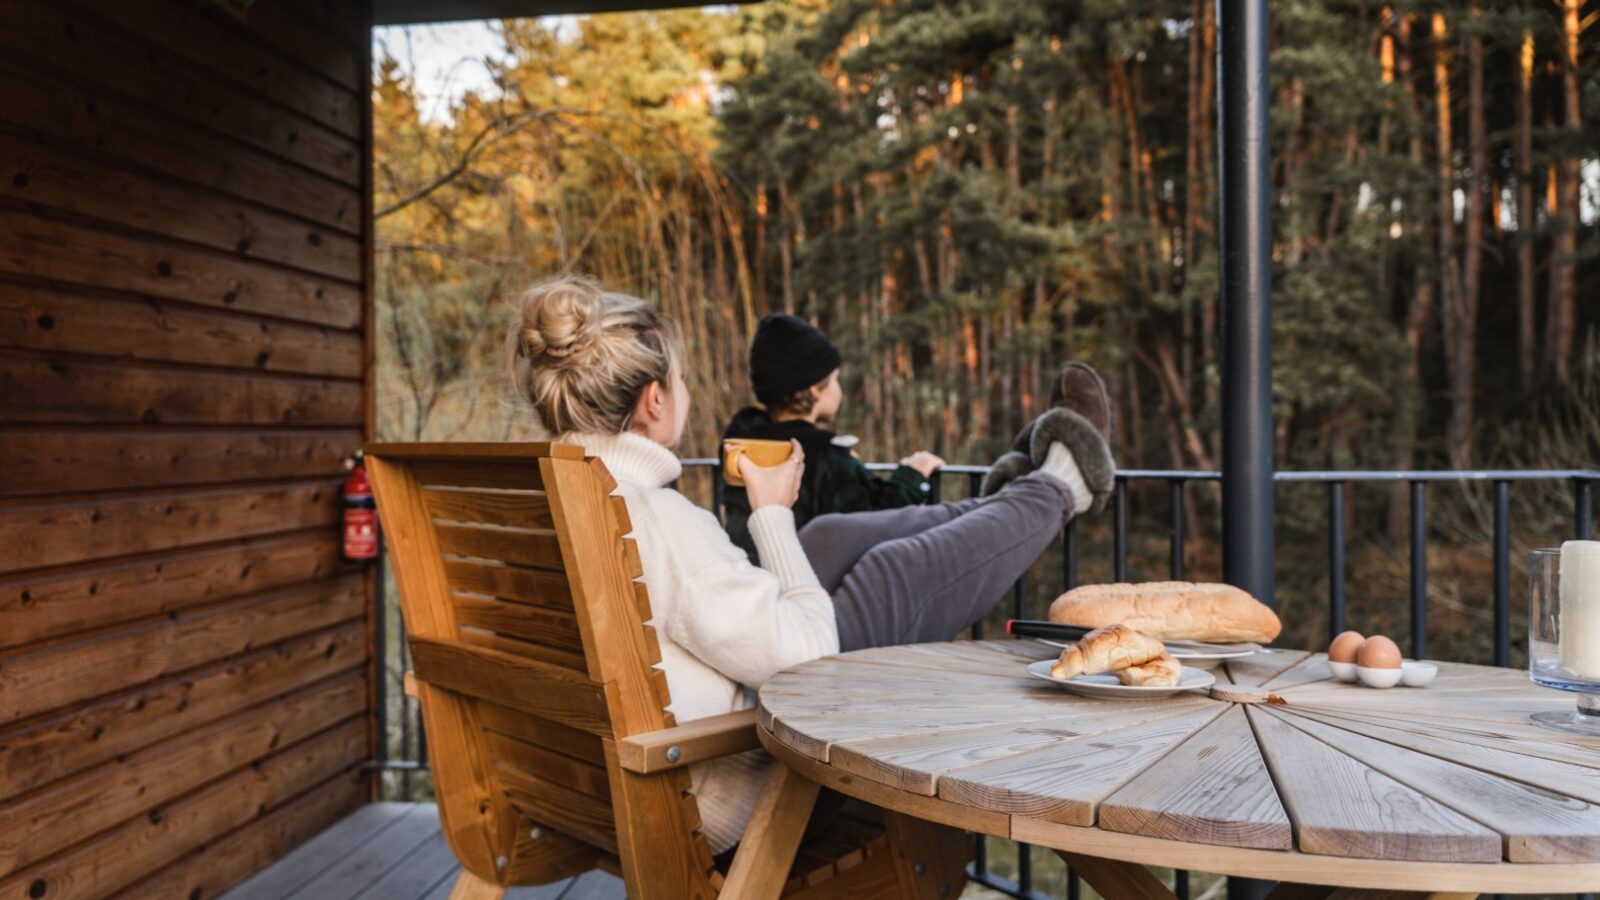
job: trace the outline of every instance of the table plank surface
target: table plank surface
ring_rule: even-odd
[[[1284,806],[1293,820],[1300,848],[1307,852],[1340,856],[1475,862],[1495,862],[1501,857],[1501,836],[1439,802],[1354,759],[1334,747],[1296,729],[1265,710],[1250,707],[1246,712],[1261,741],[1261,746]],[[1366,820],[1366,827],[1351,827]]]
[[[1310,656],[1308,652],[1272,649],[1260,653],[1227,662],[1223,668],[1232,683],[1243,686],[1259,686]]]
[[[1216,717],[1220,710],[1201,706],[1172,717],[1078,739],[1016,757],[944,773],[940,780],[940,796],[962,804],[1066,824],[1085,825],[1094,823],[1100,802],[1157,758]]]
[[[1592,767],[1600,764],[1600,759],[1590,759],[1588,765],[1577,765],[1549,759],[1477,740],[1461,740],[1464,735],[1456,733],[1419,734],[1398,723],[1380,724],[1369,721],[1342,719],[1308,711],[1299,711],[1295,715],[1401,747],[1419,754],[1433,756],[1491,774],[1583,800],[1592,804],[1600,803],[1600,769]]]
[[[1498,831],[1505,839],[1505,858],[1514,862],[1584,861],[1600,858],[1600,808],[1568,796],[1539,790],[1496,773],[1485,772],[1319,722],[1308,717],[1282,714],[1284,721],[1404,784],[1414,785],[1436,799]]]
[[[1083,698],[1026,675],[1024,666],[1059,652],[1034,640],[936,644],[867,650],[808,663],[774,677],[761,691],[762,740],[774,754],[829,786],[916,815],[979,823],[992,835],[1025,835],[1063,850],[1137,861],[1141,852],[1216,861],[1216,871],[1278,873],[1300,867],[1333,885],[1493,885],[1527,890],[1600,888],[1600,739],[1549,731],[1527,720],[1532,711],[1571,708],[1572,698],[1531,685],[1524,672],[1443,662],[1432,688],[1376,690],[1332,680],[1323,655],[1278,649],[1227,662],[1216,670],[1218,683],[1272,695],[1272,703],[1232,703],[1198,692],[1127,702]]]
[[[1291,849],[1293,838],[1289,819],[1277,795],[1243,706],[1234,705],[1205,725],[1107,799],[1101,808],[1099,826],[1110,830],[1190,842],[1280,850]]]
[[[830,763],[842,770],[852,772],[908,790],[935,795],[940,774],[992,760],[1003,759],[1037,749],[1056,747],[1069,738],[1100,734],[1122,723],[1132,725],[1172,716],[1176,710],[1172,706],[1156,704],[1128,704],[1122,708],[1096,708],[1065,716],[1041,718],[998,728],[989,724],[924,733],[844,741],[830,746]]]

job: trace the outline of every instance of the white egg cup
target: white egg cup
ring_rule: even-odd
[[[1392,669],[1357,666],[1356,670],[1359,680],[1365,685],[1375,688],[1390,688],[1400,683],[1404,668],[1398,667]]]
[[[1426,687],[1431,684],[1438,672],[1438,666],[1434,664],[1408,660],[1402,662],[1401,677],[1401,683],[1406,686],[1419,688]]]
[[[1328,664],[1333,677],[1340,682],[1352,683],[1357,681],[1358,673],[1356,664],[1352,662],[1337,662],[1329,660]]]

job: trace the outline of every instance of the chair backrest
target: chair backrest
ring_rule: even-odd
[[[398,587],[444,833],[464,867],[498,884],[539,884],[615,861],[634,896],[641,879],[675,886],[667,896],[711,896],[719,884],[685,769],[643,777],[619,768],[615,740],[675,725],[654,629],[628,513],[603,465],[574,446],[538,443],[372,445],[365,452]]]

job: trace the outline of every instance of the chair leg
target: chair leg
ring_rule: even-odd
[[[739,845],[720,896],[729,900],[775,900],[781,895],[819,792],[819,785],[778,762],[773,762],[767,774],[749,823]]]
[[[967,880],[966,867],[972,855],[972,837],[962,830],[885,810],[884,821],[890,852],[893,856],[901,897],[911,900],[950,900],[961,894]]]
[[[449,900],[500,900],[506,892],[505,886],[489,882],[476,875],[469,870],[463,868],[452,889]]]

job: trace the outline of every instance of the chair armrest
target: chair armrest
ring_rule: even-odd
[[[405,696],[415,699],[419,697],[419,692],[417,683],[414,672],[408,671],[403,674],[403,692]]]
[[[754,708],[721,715],[699,719],[674,727],[622,738],[617,741],[618,761],[625,770],[640,774],[649,774],[664,771],[715,758],[760,748],[756,732],[757,712]]]

